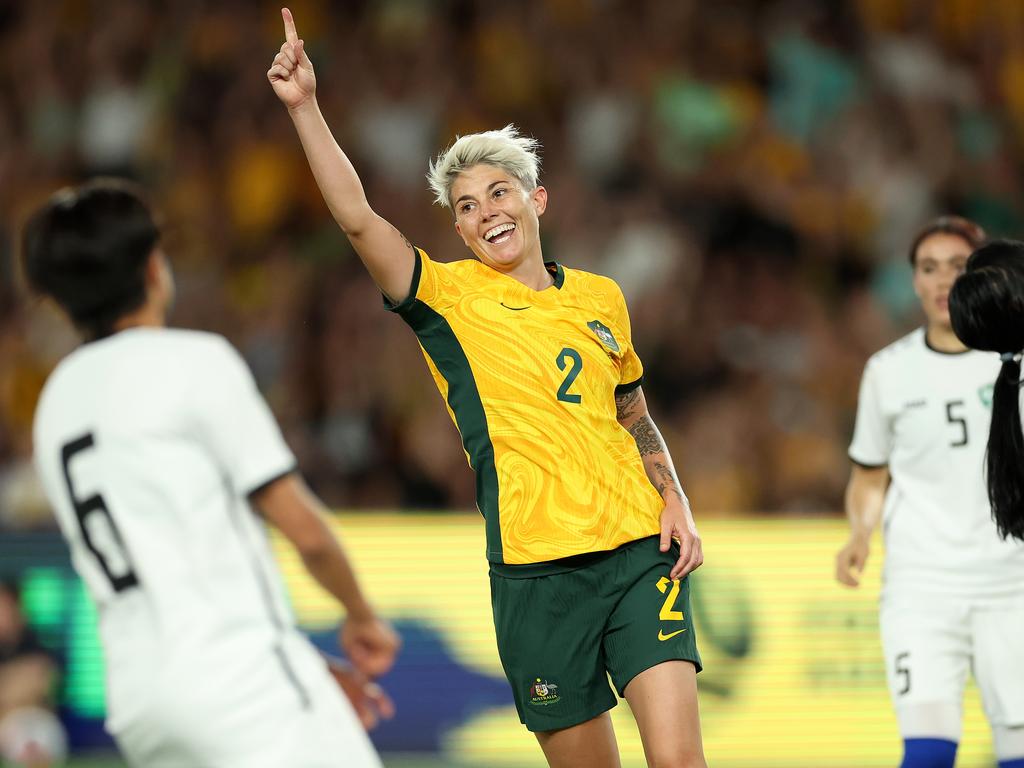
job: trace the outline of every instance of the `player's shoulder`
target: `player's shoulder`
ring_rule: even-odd
[[[904,366],[924,356],[927,351],[927,347],[923,328],[917,328],[909,333],[876,352],[869,358],[866,369],[877,370],[887,370]]]
[[[104,339],[84,345],[63,360],[54,374],[89,375],[94,368],[130,374],[132,378],[176,379],[191,376],[198,372],[213,371],[238,359],[238,353],[226,338],[216,333],[189,329],[144,327],[126,330]]]
[[[429,268],[449,272],[465,274],[475,270],[475,267],[481,264],[474,258],[464,258],[447,261],[436,260],[426,249],[418,246],[413,246],[418,258],[423,266],[429,265]]]
[[[561,271],[566,282],[571,281],[588,286],[621,292],[619,287],[615,280],[608,276],[593,272],[577,268],[572,268],[558,263],[552,262],[557,270]]]
[[[462,258],[446,262],[434,262],[436,267],[450,276],[461,284],[469,284],[476,280],[488,282],[493,278],[493,270],[475,258]]]
[[[449,261],[442,261],[434,260],[425,249],[416,247],[420,261],[418,268],[423,271],[429,271],[433,273],[436,279],[464,288],[479,282],[488,282],[493,276],[490,269],[475,258],[462,258]]]
[[[626,299],[620,286],[614,279],[608,276],[579,269],[568,269],[564,269],[564,288],[578,307],[605,319],[605,321],[613,324],[628,322],[628,311]]]
[[[180,370],[184,368],[195,368],[201,371],[214,370],[217,366],[230,365],[240,356],[233,345],[222,335],[207,331],[178,328],[154,328],[140,334],[117,334],[124,337],[116,340],[109,350],[110,354],[141,362],[148,359],[157,370],[166,365]]]
[[[598,305],[605,306],[612,306],[624,301],[621,288],[615,280],[608,276],[580,269],[566,267],[556,263],[556,268],[561,275],[564,284],[571,292],[583,292],[591,296]]]
[[[183,329],[167,329],[165,355],[172,356],[184,367],[191,369],[193,378],[205,379],[225,373],[236,373],[247,366],[241,352],[224,336],[212,332]]]
[[[111,336],[83,344],[63,358],[48,377],[44,391],[75,385],[75,381],[85,378],[94,378],[99,371],[108,376],[112,374],[121,375],[130,370],[151,372],[153,376],[162,377],[189,366],[192,361],[197,365],[209,364],[214,360],[230,356],[234,351],[229,342],[223,337],[213,333],[182,329],[140,327],[125,330]]]
[[[189,329],[164,328],[153,338],[156,342],[168,347],[173,347],[198,356],[214,356],[236,353],[232,344],[223,336],[213,332]]]

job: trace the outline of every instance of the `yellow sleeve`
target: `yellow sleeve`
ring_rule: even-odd
[[[433,261],[422,249],[415,247],[415,265],[409,295],[401,302],[396,304],[385,298],[385,308],[402,316],[408,312],[417,301],[421,302],[437,312],[443,315],[456,303],[460,290],[459,285],[445,265]]]
[[[616,305],[616,324],[621,331],[623,338],[619,384],[616,388],[616,393],[620,394],[635,388],[641,384],[644,372],[642,363],[637,355],[632,342],[630,321],[628,311],[624,297],[619,286],[615,284],[614,294]]]

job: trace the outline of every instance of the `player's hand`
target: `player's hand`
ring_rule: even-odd
[[[325,654],[324,657],[329,671],[352,705],[363,726],[367,730],[373,729],[381,719],[391,719],[395,713],[395,706],[392,700],[380,685],[371,681],[344,661]]]
[[[316,86],[315,73],[311,62],[304,50],[304,41],[299,39],[291,12],[285,7],[281,11],[284,23],[286,39],[267,74],[276,95],[289,109],[296,109],[314,97]]]
[[[678,540],[680,547],[680,556],[668,575],[672,580],[681,579],[701,565],[704,560],[701,539],[695,525],[688,503],[683,499],[670,496],[661,515],[660,551],[667,552],[673,539]]]
[[[844,547],[837,553],[835,575],[837,580],[844,585],[851,587],[858,587],[869,555],[870,546],[869,539],[856,535],[852,535]]]
[[[366,618],[350,617],[345,622],[340,632],[340,644],[356,669],[365,675],[374,678],[386,673],[392,667],[396,655],[401,645],[401,641],[398,635],[388,622],[374,616]]]

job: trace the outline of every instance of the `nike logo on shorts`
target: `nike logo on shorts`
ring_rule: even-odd
[[[520,311],[525,310],[530,308],[530,306],[517,307],[513,307],[506,305],[502,301],[500,305],[508,309],[514,311]]]
[[[659,630],[658,637],[659,641],[665,641],[681,633],[686,631],[686,629],[681,629],[665,635],[663,631]]]

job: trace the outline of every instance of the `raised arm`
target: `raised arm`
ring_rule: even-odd
[[[630,434],[636,442],[648,479],[663,498],[665,506],[661,515],[661,551],[668,551],[672,538],[678,539],[680,546],[680,556],[670,572],[670,579],[680,579],[703,564],[702,543],[694,522],[688,499],[682,489],[666,444],[649,413],[645,398],[641,388],[637,387],[616,397],[617,420]]]
[[[367,200],[360,180],[354,168],[334,138],[320,110],[315,97],[316,81],[312,64],[304,50],[304,42],[298,36],[292,15],[287,8],[282,8],[286,39],[267,74],[276,95],[287,106],[317,184],[334,218],[351,243],[376,283],[393,302],[400,302],[406,298],[410,290],[415,260],[414,252],[410,243],[395,227],[374,212]]]
[[[854,464],[845,494],[845,507],[850,526],[849,540],[836,555],[836,578],[840,583],[852,587],[858,587],[869,553],[871,537],[882,516],[885,494],[890,479],[888,467],[869,468]]]

